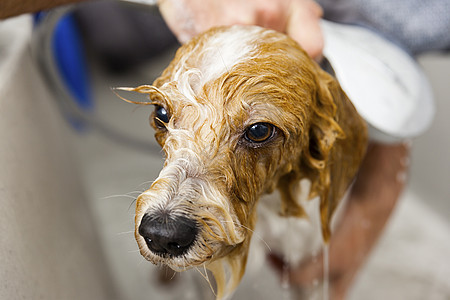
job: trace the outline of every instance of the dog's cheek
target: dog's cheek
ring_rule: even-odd
[[[273,178],[276,171],[277,165],[280,161],[280,151],[275,147],[271,147],[256,149],[245,148],[243,147],[236,150],[236,159],[234,169],[236,181],[236,190],[238,190],[240,195],[239,198],[246,202],[250,202],[254,203],[272,184]]]

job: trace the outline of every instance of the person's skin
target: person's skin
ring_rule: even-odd
[[[181,43],[185,42],[194,36],[214,26],[238,24],[255,25],[274,29],[288,34],[295,40],[314,58],[320,57],[323,47],[323,38],[319,24],[319,20],[322,15],[322,8],[312,0],[229,0],[225,1],[219,0],[159,0],[158,5],[164,18]],[[83,0],[0,0],[0,19],[52,8],[61,5],[85,1]]]
[[[381,233],[405,185],[405,180],[409,150],[405,144],[397,144],[389,145],[374,143],[369,147],[364,161],[351,191],[346,210],[341,222],[331,237],[329,252],[329,278],[331,299],[339,300],[344,298],[358,271],[366,259]],[[185,42],[195,35],[214,26],[238,24],[260,25],[286,33],[299,43],[315,60],[321,57],[323,46],[323,38],[319,23],[322,12],[321,8],[312,0],[166,0],[159,0],[160,9],[165,20],[181,42]],[[21,0],[0,0],[0,18],[32,12],[72,2],[80,2],[80,0]],[[314,280],[323,278],[322,258],[317,259],[309,259],[299,266],[290,266],[289,273],[291,283],[299,287],[310,286]],[[281,260],[272,255],[271,260],[276,268],[286,271]]]
[[[175,34],[181,43],[184,43],[194,36],[214,26],[239,24],[244,25],[257,25],[279,31],[287,34],[301,45],[311,57],[316,58],[320,57],[323,47],[323,38],[319,22],[322,15],[322,9],[317,3],[311,0],[230,0],[223,1],[219,0],[159,0],[159,6],[160,10],[169,27]]]
[[[390,145],[377,143],[372,143],[369,147],[365,158],[362,164],[357,178],[352,188],[348,202],[340,223],[332,235],[329,246],[329,269],[330,297],[334,300],[345,299],[346,294],[354,279],[383,230],[405,185],[409,158],[409,146],[405,144],[394,144]],[[323,259],[322,255],[313,259],[309,259],[299,266],[288,266],[288,270],[280,258],[273,255],[269,259],[279,272],[288,272],[290,283],[294,286],[301,288],[312,287],[315,280],[321,280],[323,276]]]

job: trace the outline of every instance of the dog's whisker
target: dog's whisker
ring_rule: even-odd
[[[248,227],[241,224],[238,224],[233,221],[233,224],[236,226],[241,227],[251,232],[252,232],[253,235],[264,243],[267,248],[268,248],[269,252],[273,252],[272,251],[270,247],[266,241],[258,234],[255,231]],[[231,222],[229,221],[223,221],[226,222]]]
[[[204,279],[208,284],[211,290],[215,297],[216,296],[217,296],[211,281],[208,274],[205,264],[201,265],[203,266],[204,274],[202,272],[198,267],[195,267],[195,269]]]
[[[205,273],[201,273],[203,272],[197,267],[195,267],[196,270],[205,280],[209,282],[209,280],[204,264],[201,266],[203,266]]]
[[[130,204],[127,210],[127,213],[135,203],[137,200],[137,198],[135,197],[131,197],[134,198],[132,202]]]
[[[203,264],[203,268],[206,276],[208,280],[208,283],[210,281],[209,276],[207,271],[206,266],[207,265]]]
[[[127,253],[138,253],[141,251],[139,250],[128,250]]]
[[[132,199],[136,198],[130,195],[122,194],[116,194],[118,195],[114,195],[106,196],[99,199],[103,200],[106,200],[114,198],[118,198],[122,197],[127,198],[134,198]]]
[[[131,192],[127,192],[126,194],[140,194],[144,191],[129,191]]]
[[[132,233],[134,233],[134,230],[129,231],[121,232],[117,233],[117,235],[124,235]]]
[[[173,272],[172,270],[172,275],[170,279],[168,280],[172,281],[175,277],[177,273],[178,272]],[[165,271],[168,272],[168,270]]]
[[[203,264],[203,268],[205,273],[206,279],[209,285],[212,292],[213,292],[214,296],[217,296],[212,284],[211,280],[210,279],[207,271],[206,266],[207,265]]]
[[[211,290],[215,297],[217,297],[217,295],[216,291],[215,291],[210,279],[207,271],[206,264],[203,264],[203,266],[207,280],[207,281],[209,285]]]
[[[140,187],[144,185],[150,185],[154,183],[154,180],[148,180],[150,181],[146,181],[138,185],[138,187]]]

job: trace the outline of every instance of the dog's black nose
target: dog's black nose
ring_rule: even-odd
[[[146,214],[142,219],[139,229],[139,234],[144,238],[149,249],[156,254],[164,256],[167,255],[174,257],[184,254],[194,242],[196,238],[198,230],[195,221],[182,216],[172,217],[165,213],[161,214],[150,215]]]

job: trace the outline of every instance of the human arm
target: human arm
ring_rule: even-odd
[[[13,0],[0,0],[0,19],[2,19],[27,13],[31,13],[56,7],[58,6],[72,3],[86,1],[84,0],[37,0],[39,1],[31,0],[19,0],[21,1]]]
[[[344,299],[359,270],[367,259],[372,249],[382,233],[386,223],[390,216],[405,185],[409,148],[407,144],[394,144],[390,145],[375,143],[370,145],[357,178],[352,188],[345,211],[330,241],[329,250],[329,273],[330,295],[332,300],[339,300]],[[290,267],[289,272],[290,284],[299,288],[312,286],[314,281],[323,279],[323,255],[321,254],[314,259],[309,259],[299,266]],[[271,255],[271,260],[276,268],[281,271],[284,263],[277,257]]]

